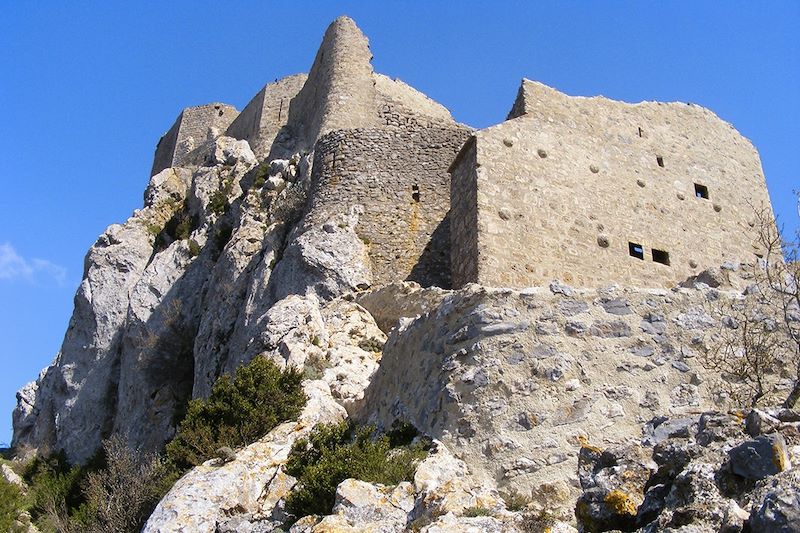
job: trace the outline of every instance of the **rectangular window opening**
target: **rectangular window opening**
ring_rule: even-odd
[[[644,248],[640,244],[629,242],[629,252],[630,256],[637,258],[644,261]]]
[[[658,166],[663,168],[665,165],[664,166],[664,161],[662,156],[658,156],[656,157]]]
[[[709,199],[709,192],[707,187],[703,185],[695,183],[694,186],[695,192],[695,196],[699,198],[708,199]]]
[[[665,251],[661,250],[653,249],[652,254],[653,261],[659,263],[666,265],[670,265],[669,253]]]
[[[419,186],[415,184],[412,187],[412,199],[415,203],[420,201],[420,193]]]
[[[638,135],[640,138],[643,137],[643,129],[640,127],[638,127]]]

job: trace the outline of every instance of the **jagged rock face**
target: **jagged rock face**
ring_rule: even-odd
[[[740,417],[716,412],[707,412],[700,415],[677,418],[657,417],[644,427],[645,447],[625,445],[604,450],[587,445],[581,448],[579,464],[580,481],[583,491],[575,507],[578,524],[586,531],[603,531],[616,528],[625,531],[653,532],[675,530],[712,531],[795,531],[800,521],[800,477],[792,465],[799,458],[798,422],[779,422],[764,433],[750,439],[745,433],[745,425]],[[742,457],[742,450],[760,451],[761,455],[746,452]],[[762,448],[760,441],[771,443]]]

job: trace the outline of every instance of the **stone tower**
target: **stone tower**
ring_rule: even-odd
[[[318,137],[329,131],[374,126],[379,122],[376,113],[376,92],[371,61],[372,57],[368,41],[352,19],[343,16],[336,19],[327,29],[304,86],[292,101],[289,111],[289,126],[302,147],[311,148]]]

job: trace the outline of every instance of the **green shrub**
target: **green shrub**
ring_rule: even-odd
[[[393,449],[389,436],[384,434],[374,436],[375,428],[368,426],[357,428],[346,422],[336,424],[321,425],[314,429],[307,439],[299,439],[292,448],[285,471],[298,479],[298,485],[286,499],[286,511],[297,518],[311,514],[330,514],[334,504],[336,487],[345,479],[352,478],[387,485],[394,485],[400,482],[412,480],[418,462],[428,454],[422,443]]]
[[[310,354],[306,359],[303,368],[303,375],[304,379],[316,380],[324,377],[324,371],[332,366],[330,362],[326,357],[315,354]]]
[[[359,348],[365,351],[370,352],[380,352],[383,350],[384,344],[382,341],[376,338],[369,338],[367,339],[362,339],[359,343]]]
[[[63,454],[31,460],[21,473],[28,486],[26,505],[36,526],[43,532],[73,533],[138,532],[160,499],[171,487],[180,475],[180,471],[158,454],[140,454],[129,448],[119,436],[114,436],[104,442],[101,450],[85,466],[69,466]]]
[[[0,531],[4,531],[11,532],[15,531],[14,524],[17,518],[24,509],[24,498],[19,488],[15,485],[6,481],[4,478],[0,477]]]
[[[89,467],[72,466],[67,462],[64,454],[60,453],[46,458],[35,458],[23,469],[22,476],[29,488],[27,498],[32,519],[39,529],[43,531],[70,531],[75,530],[71,522],[71,514],[85,503],[85,498],[81,489],[81,484],[84,480],[88,469],[94,468],[96,461],[91,462]]]
[[[464,510],[463,516],[468,517],[492,516],[492,511],[483,507],[477,506],[475,507],[471,507]]]
[[[167,446],[167,455],[177,466],[186,468],[200,464],[215,456],[215,451],[224,446],[236,448],[253,442],[284,421],[296,418],[305,404],[306,398],[301,386],[302,373],[292,368],[282,372],[274,363],[264,357],[258,357],[249,364],[238,369],[233,380],[223,375],[215,384],[208,399],[199,399],[189,402],[186,417],[180,425],[175,438]]]
[[[233,181],[229,179],[222,181],[219,189],[210,195],[208,208],[211,213],[218,215],[224,214],[230,206],[228,199],[228,197],[232,191],[233,187]]]
[[[175,229],[175,236],[180,240],[184,240],[188,239],[191,233],[193,224],[190,216],[186,213],[181,213]]]
[[[201,250],[201,248],[199,244],[196,240],[192,239],[190,240],[189,241],[189,252],[191,257],[196,257],[200,254]]]
[[[515,490],[512,490],[507,492],[501,492],[501,497],[506,505],[506,509],[513,512],[518,512],[527,508],[532,503],[532,499]]]
[[[230,224],[223,220],[218,225],[214,231],[214,247],[212,255],[213,259],[216,261],[219,257],[232,236],[233,229]]]
[[[542,510],[537,512],[530,511],[523,514],[523,519],[520,525],[520,529],[526,533],[549,533],[558,521],[555,515],[546,510]]]
[[[189,238],[192,231],[198,227],[199,222],[196,217],[191,216],[184,206],[181,210],[175,212],[156,235],[153,248],[157,251],[161,251],[177,240],[185,240]]]

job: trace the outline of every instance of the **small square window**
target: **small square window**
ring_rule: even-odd
[[[666,265],[670,265],[669,253],[665,251],[661,250],[653,249],[652,254],[653,261],[659,263]]]
[[[699,184],[695,183],[694,186],[695,192],[695,196],[699,198],[708,199],[709,199],[709,194],[708,189],[706,186]]]
[[[637,258],[644,261],[644,248],[640,244],[629,242],[629,252],[630,256]]]

